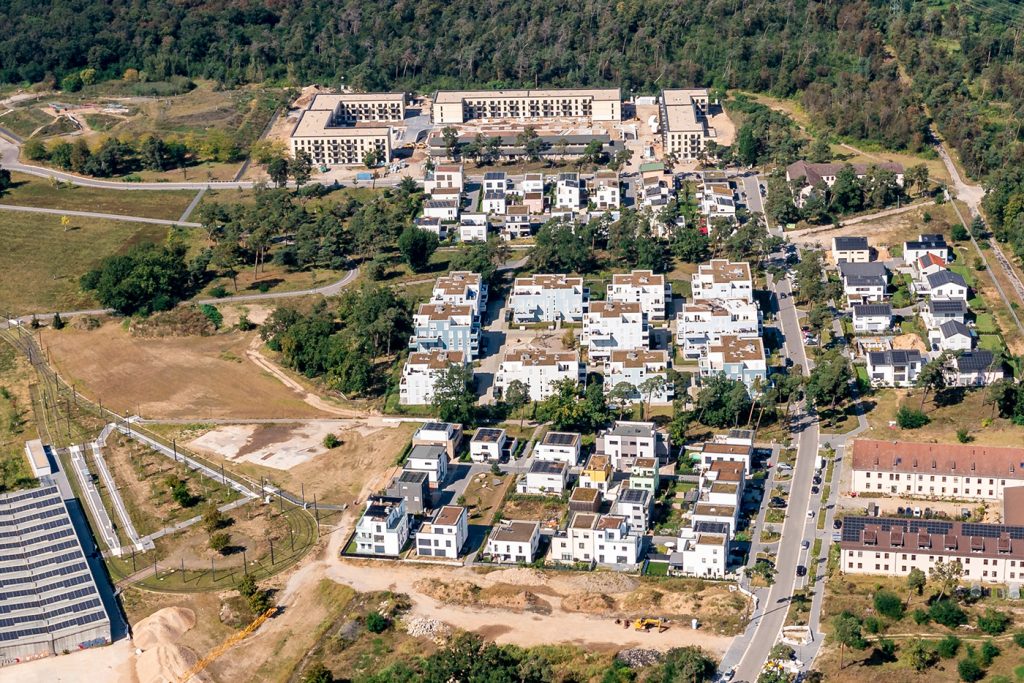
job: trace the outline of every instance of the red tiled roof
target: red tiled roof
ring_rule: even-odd
[[[996,477],[1008,479],[1024,479],[1024,448],[991,447],[968,444],[940,444],[858,439],[854,441],[853,454],[853,470],[988,477]]]

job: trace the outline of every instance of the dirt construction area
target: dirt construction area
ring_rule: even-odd
[[[326,416],[323,412],[305,402],[303,397],[264,369],[256,366],[247,359],[246,351],[255,333],[232,332],[205,337],[197,336],[146,338],[134,337],[116,322],[108,321],[95,330],[74,329],[72,325],[60,331],[44,330],[40,338],[60,374],[88,397],[117,412],[158,419],[251,418],[301,418]]]

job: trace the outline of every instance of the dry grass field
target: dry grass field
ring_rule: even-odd
[[[71,185],[63,183],[53,184],[45,179],[18,173],[12,173],[13,186],[0,196],[0,203],[24,206],[87,211],[172,220],[178,220],[196,193],[191,191],[111,190]]]
[[[45,330],[41,336],[55,366],[65,379],[76,384],[85,395],[116,411],[135,413],[139,411],[147,418],[166,419],[251,418],[298,418],[324,416],[269,374],[260,370],[245,359],[245,351],[254,334],[234,332],[206,337],[137,338],[115,322],[108,321],[100,328],[88,331],[68,327],[61,331]]]
[[[935,405],[934,396],[930,395],[925,403],[925,411],[931,422],[920,429],[905,430],[888,426],[895,421],[896,413],[901,403],[918,410],[921,406],[921,390],[895,389],[879,390],[866,400],[875,404],[868,414],[870,429],[861,435],[865,438],[924,442],[957,443],[957,429],[967,429],[974,444],[990,446],[1020,446],[1024,441],[1024,428],[994,414],[992,405],[985,402],[986,391],[982,389],[966,392],[961,402],[945,406]]]
[[[27,360],[11,346],[0,339],[0,492],[34,485],[36,481],[32,476],[24,450],[26,441],[37,437],[29,387],[35,376]]]

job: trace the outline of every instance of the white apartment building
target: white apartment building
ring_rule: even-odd
[[[543,194],[545,187],[545,178],[543,173],[528,173],[524,175],[521,187],[524,196],[529,193],[539,193]]]
[[[677,549],[670,557],[670,573],[712,578],[723,578],[727,573],[729,535],[728,526],[707,522],[698,522],[693,526],[681,528]]]
[[[642,535],[633,532],[625,518],[613,515],[603,515],[585,512],[577,512],[573,516],[566,529],[552,536],[548,559],[558,563],[586,563],[601,566],[628,569],[634,568],[640,559],[642,544]]]
[[[722,219],[735,222],[737,206],[735,191],[730,183],[726,181],[718,182],[705,181],[697,197],[700,204],[700,212],[710,221],[716,219]]]
[[[653,422],[620,421],[615,422],[612,428],[599,434],[596,441],[596,452],[608,456],[614,469],[622,471],[628,471],[637,458],[655,458],[660,464],[667,459],[669,452],[669,443],[666,435],[657,430]]]
[[[699,158],[706,150],[708,141],[716,138],[717,134],[716,130],[708,125],[709,94],[707,89],[667,89],[662,91],[660,114],[660,127],[665,154],[673,154],[682,161]]]
[[[740,337],[755,337],[761,334],[761,313],[754,302],[743,299],[724,299],[714,300],[696,299],[685,304],[677,317],[677,344],[685,358],[695,360],[705,355],[709,346],[721,343],[722,335],[732,335]]]
[[[425,352],[412,352],[405,363],[400,384],[400,405],[428,405],[432,402],[435,383],[440,376],[451,364],[465,365],[465,355],[460,351],[449,351],[442,349],[433,349]]]
[[[871,333],[875,334],[892,330],[892,308],[888,303],[876,304],[864,303],[866,304],[854,304],[853,309],[853,328],[855,333]]]
[[[596,172],[591,182],[589,190],[589,202],[598,211],[611,211],[619,209],[621,204],[621,198],[619,176],[617,172],[608,170],[601,170]]]
[[[518,349],[506,352],[495,376],[495,387],[504,392],[513,381],[518,380],[527,385],[531,401],[543,401],[554,392],[553,384],[566,379],[576,382],[582,381],[585,376],[585,369],[576,351],[552,351],[532,349]]]
[[[315,111],[328,111],[332,113],[333,125],[350,125],[369,122],[402,122],[405,117],[405,93],[349,93],[333,94],[321,93],[314,97],[308,109]]]
[[[423,524],[416,533],[416,551],[419,556],[436,557],[456,560],[468,537],[468,518],[466,508],[461,506],[447,505],[441,508],[430,522]]]
[[[521,476],[517,484],[517,493],[529,495],[551,495],[560,496],[566,489],[568,466],[563,462],[540,461],[535,459],[531,463],[529,470]]]
[[[608,360],[612,352],[616,350],[647,349],[650,344],[649,328],[647,320],[639,302],[595,301],[590,303],[589,309],[584,317],[580,345],[588,347],[589,360],[593,362]]]
[[[357,554],[391,556],[398,556],[409,539],[409,527],[404,498],[381,496],[369,496],[364,511],[356,527],[355,536]]]
[[[423,216],[427,218],[433,218],[443,222],[454,222],[458,219],[460,209],[458,201],[447,199],[441,200],[428,200],[423,203]]]
[[[927,575],[938,562],[959,562],[963,570],[963,583],[987,583],[1020,584],[1024,576],[1024,527],[1016,526],[898,518],[845,517],[840,544],[840,570],[850,574],[869,574],[905,577],[913,569],[919,569]]]
[[[560,173],[557,178],[555,187],[556,191],[555,196],[555,208],[576,211],[582,207],[583,187],[579,174],[575,173]]]
[[[516,278],[509,298],[509,306],[513,315],[513,322],[518,323],[565,321],[568,322],[582,322],[589,298],[589,290],[583,286],[583,278],[558,274],[552,275],[539,274],[531,276]]]
[[[539,541],[539,522],[502,520],[494,527],[488,540],[483,554],[493,562],[502,563],[531,563],[536,557]]]
[[[702,299],[706,300],[723,299],[739,299],[753,303],[753,282],[749,264],[745,262],[732,262],[726,259],[714,259],[708,263],[700,264],[696,273],[691,276],[691,292],[693,300]]]
[[[470,457],[473,462],[479,463],[487,461],[498,461],[514,452],[517,440],[509,439],[504,429],[490,428],[479,428],[470,441]]]
[[[413,317],[414,332],[410,339],[409,348],[416,351],[429,351],[433,349],[441,349],[451,351],[462,351],[465,362],[472,362],[479,350],[479,318],[471,304],[424,303],[420,305],[417,312]]]
[[[621,121],[621,97],[619,89],[547,89],[472,91],[439,91],[434,94],[432,109],[432,122],[438,125],[463,123],[476,119],[493,120],[497,119],[588,118],[595,121]]]
[[[887,350],[880,352],[868,352],[867,357],[867,373],[873,386],[902,387],[909,387],[914,385],[925,361],[919,350]]]
[[[857,439],[853,445],[852,490],[856,492],[911,497],[981,501],[1002,501],[1005,489],[1024,485],[1024,448],[1010,448],[979,446],[971,444],[943,444]]]
[[[424,472],[428,475],[429,483],[433,488],[443,483],[447,477],[449,458],[446,449],[439,445],[414,445],[406,458],[405,468],[411,471]]]
[[[745,472],[751,472],[753,449],[753,430],[735,429],[723,435],[715,435],[711,441],[706,441],[697,451],[692,451],[688,454],[699,461],[702,468],[709,469],[716,461],[742,463]]]
[[[623,383],[632,387],[633,391],[627,400],[631,402],[649,402],[656,405],[670,404],[674,396],[674,388],[667,375],[669,363],[668,352],[664,350],[634,349],[636,350],[615,350],[611,352],[610,357],[604,364],[604,386],[606,393]],[[663,380],[661,388],[649,395],[642,390],[643,383],[654,376]]]
[[[617,273],[612,275],[612,282],[607,286],[606,301],[631,302],[638,302],[649,320],[666,320],[667,305],[672,301],[672,294],[671,285],[667,283],[664,274],[655,274],[650,270],[634,270],[629,273]]]
[[[758,337],[741,337],[734,335],[722,335],[719,342],[710,344],[707,348],[707,354],[699,360],[700,374],[706,376],[724,375],[728,379],[742,381],[753,394],[759,385],[762,390],[767,384],[767,368],[762,339]]]
[[[488,220],[486,215],[480,214],[465,214],[460,218],[459,229],[459,238],[461,242],[484,242],[487,240],[488,228]]]
[[[363,165],[369,151],[374,151],[381,162],[389,162],[392,152],[390,127],[357,127],[332,124],[332,112],[328,110],[305,110],[293,128],[289,137],[290,149],[294,157],[300,152],[308,154],[314,165],[334,166],[341,165]]]
[[[473,309],[473,313],[479,317],[486,309],[488,297],[488,286],[482,279],[481,274],[467,271],[451,271],[447,275],[439,276],[435,282],[430,298],[430,302],[457,305],[468,305]]]
[[[535,445],[532,455],[536,460],[550,462],[560,462],[574,468],[579,460],[581,449],[581,434],[566,432],[556,432],[552,431],[546,433],[540,442]]]
[[[424,179],[424,189],[425,193],[430,194],[439,189],[455,189],[460,193],[465,190],[465,185],[464,166],[461,164],[439,164],[431,171],[426,171]]]

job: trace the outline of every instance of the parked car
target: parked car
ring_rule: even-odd
[[[807,511],[807,517],[809,518],[813,518],[814,516],[814,510],[812,509]]]
[[[834,519],[833,524],[833,528],[837,530],[842,528],[842,520],[840,519]]]
[[[811,494],[816,496],[819,492],[819,487],[817,486],[812,486],[811,490]]]
[[[809,548],[810,544],[811,543],[807,540],[803,540],[801,543],[801,548],[805,550]]]
[[[922,517],[922,511],[920,507],[914,507],[913,510],[913,517],[918,518]]]
[[[806,575],[807,573],[807,569],[806,567],[802,565],[798,565],[796,568],[796,574],[798,577],[802,577]]]
[[[819,485],[823,482],[822,481],[820,476],[817,476],[813,477],[812,482],[815,485]]]

